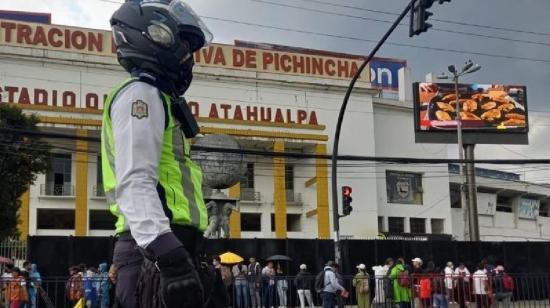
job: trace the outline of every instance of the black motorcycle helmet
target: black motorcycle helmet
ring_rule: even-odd
[[[136,69],[150,71],[166,78],[172,82],[178,95],[183,94],[190,85],[192,78],[192,68],[194,64],[193,53],[211,42],[212,34],[190,7],[181,0],[145,0],[141,1],[126,1],[113,15],[110,22],[112,27],[113,37],[117,50],[118,61],[130,74]]]

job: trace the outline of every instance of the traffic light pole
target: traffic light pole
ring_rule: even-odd
[[[353,77],[347,90],[339,112],[333,143],[333,150],[331,160],[332,203],[335,249],[335,261],[339,264],[341,264],[340,231],[339,221],[340,217],[339,211],[338,200],[337,167],[337,160],[340,134],[345,112],[351,93],[356,82],[365,68],[392,33],[394,31],[414,5],[415,0],[411,0],[410,2],[371,52]]]

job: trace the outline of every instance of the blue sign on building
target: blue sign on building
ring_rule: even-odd
[[[398,74],[399,69],[406,67],[407,64],[405,60],[401,60],[384,58],[374,58],[370,64],[371,83],[373,87],[380,88],[397,91],[399,87]]]

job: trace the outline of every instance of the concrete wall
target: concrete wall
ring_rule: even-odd
[[[449,180],[446,165],[437,166],[396,164],[390,164],[378,163],[376,168],[377,202],[377,215],[384,218],[386,231],[388,227],[387,217],[405,217],[405,232],[410,232],[409,218],[426,218],[426,232],[431,233],[430,219],[444,219],[444,233],[451,233],[453,223],[451,218],[449,188]],[[390,106],[397,102],[384,100],[374,106],[374,118],[376,153],[377,157],[398,157],[445,158],[446,145],[415,144],[414,139],[413,115],[411,106]],[[411,204],[401,204],[389,203],[386,188],[386,170],[422,173],[423,199],[423,204],[419,205]]]

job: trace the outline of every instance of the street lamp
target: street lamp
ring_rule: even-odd
[[[472,162],[467,163],[467,172],[465,177],[464,166],[461,162],[459,168],[459,173],[462,183],[460,187],[461,199],[461,204],[467,211],[467,216],[469,219],[469,236],[471,241],[479,241],[479,230],[477,212],[477,206],[475,180],[475,168]],[[462,161],[464,158],[464,146],[462,132],[462,123],[460,111],[458,84],[459,84],[459,77],[476,72],[482,68],[479,64],[474,64],[470,59],[458,73],[454,65],[448,66],[448,71],[452,74],[451,76],[443,74],[437,77],[440,79],[452,79],[454,81],[455,89],[456,115],[455,120],[457,124],[457,139],[459,155],[459,160]],[[474,145],[468,144],[466,150],[469,160],[473,160],[473,149]],[[466,198],[465,186],[468,188],[468,198]]]

